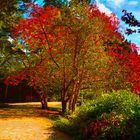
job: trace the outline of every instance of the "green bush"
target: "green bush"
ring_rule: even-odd
[[[96,93],[88,91],[84,92],[83,93],[83,97],[84,101],[88,100],[92,100],[96,98],[97,94],[96,96]]]
[[[89,138],[94,137],[94,139],[111,139],[115,140],[122,139],[130,139],[134,138],[136,139],[140,139],[140,124],[139,120],[140,116],[140,97],[128,91],[118,91],[112,93],[104,94],[96,98],[95,100],[86,102],[86,103],[81,106],[71,115],[66,118],[60,118],[55,124],[57,128],[70,134],[76,138],[74,139],[84,139],[84,140]],[[102,122],[104,122],[104,117],[108,122],[106,125]],[[98,133],[96,131],[95,126],[97,127]],[[101,125],[104,124],[105,126],[104,125],[101,129]],[[112,120],[113,119],[114,116],[114,122],[110,120]],[[115,125],[116,122],[119,125]],[[93,129],[90,128],[95,128]]]
[[[122,115],[117,115],[116,113],[112,112],[109,114],[102,114],[101,117],[100,117],[93,122],[89,124],[86,128],[86,138],[88,139],[103,140],[101,139],[114,140],[139,140],[140,138],[140,126],[138,118],[130,118],[121,114]]]

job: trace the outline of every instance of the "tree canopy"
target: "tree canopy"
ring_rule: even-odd
[[[137,53],[137,46],[134,44],[126,42],[124,37],[118,29],[119,25],[119,21],[115,14],[108,16],[104,13],[100,12],[95,4],[91,5],[86,1],[72,1],[70,5],[66,6],[65,5],[57,6],[50,4],[40,8],[37,4],[31,3],[25,4],[25,11],[27,15],[26,18],[22,18],[17,22],[14,23],[11,29],[11,36],[13,40],[10,47],[10,50],[2,55],[1,64],[5,63],[5,67],[9,69],[8,75],[4,82],[7,84],[17,85],[24,80],[26,80],[28,84],[34,88],[39,95],[43,108],[47,108],[47,97],[49,92],[52,88],[57,87],[57,90],[61,96],[62,106],[62,111],[65,112],[68,106],[69,111],[74,111],[77,100],[81,91],[84,90],[94,90],[95,93],[123,89],[130,89],[139,94],[139,80],[135,81],[134,77],[139,78],[139,67],[136,67],[140,59]],[[10,62],[6,60],[10,58]]]

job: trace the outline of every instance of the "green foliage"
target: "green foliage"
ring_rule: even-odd
[[[15,50],[12,49],[15,47],[15,44],[11,36],[11,31],[14,24],[20,21],[21,17],[19,11],[21,11],[20,6],[18,6],[18,2],[21,3],[23,3],[23,5],[31,0],[24,0],[23,2],[20,0],[1,0],[0,3],[0,81],[1,81],[7,77],[9,73],[14,71],[16,67],[18,69],[19,69],[21,65],[19,61],[19,56],[21,60],[23,57],[24,52],[21,49]]]
[[[68,6],[69,4],[70,2],[70,4],[73,3],[77,4],[80,3],[90,3],[91,1],[92,0],[70,0],[72,1],[66,0],[43,0],[44,6],[53,5],[51,6],[60,7]],[[94,1],[92,1],[92,2],[93,2]]]
[[[84,104],[76,110],[76,112],[69,116],[68,119],[60,118],[60,120],[56,122],[56,127],[76,137],[76,139],[84,139],[85,135],[87,137],[93,137],[96,139],[108,139],[109,136],[113,137],[109,139],[117,139],[117,138],[121,139],[124,137],[130,139],[134,136],[139,138],[140,140],[140,136],[138,134],[140,129],[140,125],[138,122],[138,120],[140,116],[140,97],[128,91],[121,90],[116,92],[111,93],[103,94],[92,101],[89,101]],[[105,120],[109,123],[104,124],[104,120]],[[127,134],[131,132],[131,137]],[[94,129],[96,125],[97,129]],[[115,124],[117,123],[118,125]],[[128,127],[129,129],[126,128]]]
[[[61,7],[65,5],[67,5],[68,1],[66,0],[61,1],[63,0],[44,0],[43,3],[44,1],[44,6],[52,5],[53,6],[57,7]]]
[[[88,139],[92,137],[93,138],[96,140],[97,139],[102,139],[119,140],[125,140],[123,139],[131,140],[136,139],[134,140],[139,140],[140,138],[140,133],[139,135],[140,129],[139,118],[131,117],[126,116],[123,114],[118,115],[116,112],[112,112],[109,114],[103,114],[93,122],[88,125],[86,129],[86,138]]]

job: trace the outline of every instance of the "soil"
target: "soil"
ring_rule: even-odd
[[[53,125],[50,119],[48,119],[47,115],[50,113],[54,116],[59,112],[55,111],[45,111],[45,112],[39,109],[29,107],[29,105],[27,106],[25,105],[21,107],[21,106],[22,105],[18,106],[0,108],[0,140],[71,140],[70,136],[67,135],[54,129]],[[46,116],[42,116],[41,114],[45,114]]]

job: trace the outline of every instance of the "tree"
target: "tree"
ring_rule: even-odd
[[[132,15],[131,11],[130,13],[125,10],[121,11],[125,13],[124,14],[121,18],[125,23],[129,25],[129,27],[140,27],[140,22],[133,16],[135,15]],[[126,34],[129,35],[133,33],[140,33],[140,29],[133,29],[130,28],[126,29]]]
[[[80,89],[85,88],[89,82],[92,86],[95,82],[99,83],[101,80],[103,84],[106,79],[107,73],[109,68],[107,63],[110,61],[110,57],[105,50],[106,47],[105,42],[115,40],[117,39],[119,42],[123,41],[122,35],[117,31],[119,22],[115,15],[113,14],[109,17],[99,11],[96,6],[90,6],[87,4],[75,4],[68,7],[58,8],[52,6],[48,6],[45,8],[30,3],[28,6],[30,10],[29,14],[26,19],[21,20],[20,23],[15,26],[13,34],[14,39],[16,40],[20,38],[18,42],[24,42],[19,45],[14,49],[18,49],[19,46],[24,50],[26,57],[20,62],[24,64],[24,67],[22,67],[18,70],[16,75],[11,76],[7,78],[7,82],[17,84],[24,79],[27,80],[29,85],[34,87],[40,95],[43,108],[46,108],[46,103],[44,99],[47,95],[47,90],[48,81],[52,81],[48,84],[54,84],[58,82],[60,85],[61,96],[62,106],[62,111],[65,112],[68,104],[69,111],[74,111],[77,99],[79,95]]]
[[[132,87],[132,92],[133,90],[136,94],[140,94],[140,79],[139,81],[140,77],[139,70],[140,66],[139,68],[140,60],[140,56],[138,54],[138,48],[134,43],[130,44],[132,45],[133,50],[135,50],[135,53],[130,52],[128,56],[127,54],[127,63],[126,63],[128,66],[131,72],[130,71],[129,78],[130,83],[131,81]],[[139,26],[140,28],[140,23],[135,17],[132,13],[130,13],[125,10],[123,10],[124,14],[121,19],[127,24],[130,26],[128,27],[135,27],[137,28],[135,29],[130,28],[126,29],[126,32],[124,32],[128,35],[130,35],[134,33],[140,33],[140,29],[137,29]]]
[[[67,0],[61,1],[63,0],[45,0],[42,2],[46,3],[43,5],[46,7],[50,5],[53,6],[58,7],[62,7],[67,4],[68,1]]]
[[[63,78],[63,83],[64,85],[62,95],[62,103],[64,103],[65,104],[68,100],[69,104],[69,110],[74,111],[76,102],[79,95],[79,92],[81,88],[85,88],[85,86],[83,86],[90,82],[90,85],[96,84],[94,83],[98,81],[103,82],[105,79],[105,75],[103,74],[107,73],[107,63],[109,60],[108,56],[104,50],[105,50],[104,42],[109,40],[111,41],[115,39],[115,38],[119,38],[122,42],[122,37],[119,33],[115,33],[117,29],[118,21],[115,17],[115,15],[112,15],[112,17],[108,17],[104,14],[100,13],[96,7],[91,7],[91,10],[88,5],[82,5],[82,7],[79,3],[79,5],[75,5],[74,11],[72,6],[67,13],[65,10],[62,21],[65,22],[62,24],[64,29],[65,35],[63,35],[64,40],[63,41],[66,47],[67,52],[72,52],[72,54],[68,55],[71,57],[63,57],[64,63]],[[65,70],[68,74],[69,71],[69,75],[65,74]],[[68,51],[69,47],[71,51]]]
[[[10,71],[14,71],[15,67],[21,65],[18,61],[20,55],[20,60],[24,55],[24,51],[19,48],[16,50],[13,49],[13,48],[15,44],[12,40],[11,35],[12,30],[11,30],[15,23],[19,22],[20,21],[22,17],[20,12],[23,11],[23,5],[31,1],[29,0],[22,1],[16,0],[1,0],[0,3],[0,76],[1,74],[0,81],[1,81],[7,76]],[[19,4],[17,3],[23,3],[21,4],[17,5]]]
[[[84,4],[85,3],[90,4],[91,1],[93,4],[93,1],[89,0],[70,0],[72,1],[66,0],[43,0],[44,5],[45,7],[49,5],[57,7],[61,8],[59,7],[66,7],[64,6],[69,7],[72,3],[72,5],[75,4],[83,3]]]
[[[51,49],[50,45],[48,46],[47,45],[46,31],[45,33],[43,27],[46,22],[46,20],[44,23],[44,18],[48,18],[47,22],[51,22],[53,18],[57,11],[55,13],[55,8],[54,10],[50,7],[47,8],[49,9],[40,8],[32,3],[31,2],[28,6],[27,4],[27,10],[31,6],[33,9],[31,15],[28,15],[27,19],[23,19],[18,26],[18,23],[15,29],[16,29],[13,35],[13,39],[16,41],[17,39],[17,45],[12,49],[17,50],[19,49],[24,50],[25,53],[24,58],[19,60],[23,67],[18,67],[18,70],[16,71],[15,72],[20,74],[15,75],[14,73],[9,77],[7,79],[5,82],[8,84],[12,84],[16,85],[20,83],[23,79],[27,80],[29,85],[33,87],[36,90],[40,97],[42,105],[42,108],[46,109],[47,107],[46,97],[47,91],[45,87],[45,82],[47,81],[48,73],[48,64],[51,59],[55,64],[55,61],[51,53]],[[36,29],[35,28],[39,29],[37,31],[38,31],[36,34]],[[26,31],[30,31],[28,35]],[[44,42],[39,42],[43,40],[45,38]],[[49,48],[48,52],[46,48],[49,47]],[[41,11],[42,15],[40,17],[40,13]],[[50,56],[46,57],[45,56],[49,54],[49,55]],[[33,15],[32,19],[29,18]],[[47,23],[46,26],[48,25],[51,23]],[[26,26],[30,25],[30,27],[29,28]],[[42,36],[39,35],[41,32]],[[18,39],[19,37],[20,35],[20,39]],[[38,39],[38,41],[34,40]],[[19,43],[20,41],[21,45]],[[40,45],[39,47],[37,46]]]
[[[126,41],[124,45],[124,42],[122,45],[120,44],[114,44],[115,46],[113,46],[110,48],[109,53],[110,55],[114,56],[115,60],[116,58],[116,63],[120,66],[121,70],[124,74],[123,75],[123,79],[126,84],[122,84],[122,85],[126,85],[126,89],[128,89],[137,94],[140,94],[140,74],[139,72],[140,68],[139,63],[140,65],[140,57],[138,53],[137,52],[138,48],[135,43],[128,44]],[[116,45],[118,45],[117,46],[116,48]],[[123,48],[122,46],[123,44]]]

